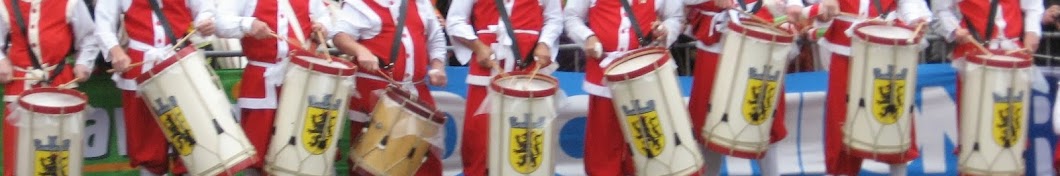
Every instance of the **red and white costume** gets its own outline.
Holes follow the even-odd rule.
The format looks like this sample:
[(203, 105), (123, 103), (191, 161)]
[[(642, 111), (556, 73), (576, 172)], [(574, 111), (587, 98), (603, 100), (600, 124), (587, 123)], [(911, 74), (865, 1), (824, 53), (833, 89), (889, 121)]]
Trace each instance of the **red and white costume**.
[[(515, 41), (519, 47), (519, 52), (512, 52), (510, 46), (513, 42), (506, 32), (507, 26), (502, 22), (494, 0), (454, 0), (450, 6), (448, 14), (448, 34), (452, 37), (471, 41), (478, 40), (485, 44), (490, 45), (501, 67), (507, 72), (516, 71), (531, 71), (536, 63), (529, 63), (526, 68), (519, 69), (515, 65), (515, 54), (524, 59), (533, 52), (538, 43), (543, 43), (551, 49), (555, 51), (557, 39), (562, 32), (563, 23), (561, 2), (557, 0), (504, 0), (515, 34)], [(470, 151), (461, 153), (463, 161), (464, 175), (475, 176), (487, 175), (488, 152), (478, 152), (488, 150), (488, 142), (489, 116), (488, 112), (479, 112), (480, 108), (485, 102), (491, 77), (492, 70), (483, 67), (473, 60), (469, 65), (469, 74), (467, 79), (468, 87), (467, 95), (468, 99), (465, 109), (463, 136), (461, 143), (461, 151)], [(464, 64), (476, 57), (468, 47), (459, 42), (453, 42), (456, 46), (455, 52), (459, 61)], [(554, 53), (552, 58), (541, 58), (555, 60)], [(552, 64), (548, 67), (554, 67), (558, 64)], [(542, 71), (543, 75), (550, 72)]]
[[(426, 84), (429, 63), (433, 60), (445, 61), (446, 55), (446, 41), (442, 26), (434, 13), (434, 7), (429, 0), (402, 1), (380, 0), (345, 0), (339, 15), (343, 17), (337, 21), (335, 25), (336, 32), (348, 34), (364, 45), (373, 55), (378, 56), (381, 63), (393, 63), (392, 68), (379, 70), (398, 82), (397, 84), (428, 104), (434, 105), (434, 101)], [(378, 96), (375, 91), (384, 89), (391, 83), (378, 72), (368, 72), (364, 70), (358, 70), (356, 81), (356, 91), (351, 99), (350, 107), (351, 129), (351, 137), (358, 137), (364, 124), (370, 120), (369, 115), (378, 100)], [(428, 140), (434, 146), (426, 162), (420, 168), (417, 175), (440, 175), (442, 171), (440, 155), (443, 150), (443, 134), (436, 135)], [(406, 20), (396, 58), (384, 58), (390, 56), (396, 31), (397, 20)], [(398, 19), (401, 3), (412, 2), (407, 5), (404, 19)]]
[[(240, 94), (236, 102), (241, 109), (241, 123), (251, 143), (256, 148), (258, 161), (265, 161), (264, 157), (267, 152), (279, 97), (278, 93), (283, 80), (283, 76), (286, 72), (285, 68), (290, 53), (308, 45), (307, 38), (313, 36), (311, 26), (315, 23), (323, 24), (326, 29), (330, 29), (331, 19), (330, 14), (322, 0), (220, 0), (218, 6), (217, 36), (225, 38), (240, 38), (244, 53), (250, 62), (245, 69), (242, 77)], [(297, 43), (303, 46), (294, 45), (275, 38), (256, 39), (248, 35), (255, 21), (262, 21), (275, 33)], [(251, 167), (260, 170), (265, 162), (260, 162)], [(329, 32), (327, 38), (333, 36), (335, 32)]]
[[(131, 167), (141, 167), (155, 174), (164, 174), (168, 169), (170, 164), (168, 154), (169, 146), (163, 133), (155, 121), (154, 117), (149, 108), (137, 94), (137, 84), (134, 79), (142, 73), (152, 68), (155, 61), (163, 60), (171, 54), (169, 50), (178, 39), (167, 39), (163, 24), (155, 14), (148, 1), (118, 0), (98, 1), (96, 6), (97, 34), (101, 42), (101, 48), (106, 59), (110, 62), (110, 49), (120, 44), (116, 35), (120, 32), (127, 32), (129, 41), (126, 51), (130, 58), (130, 63), (144, 62), (142, 66), (131, 67), (129, 71), (122, 73), (115, 73), (112, 78), (117, 86), (122, 92), (121, 96), (126, 132), (126, 141)], [(158, 0), (162, 12), (169, 23), (174, 37), (181, 37), (186, 35), (188, 28), (197, 22), (213, 20), (214, 14), (213, 1), (203, 0)], [(184, 172), (182, 166), (179, 162), (173, 172), (178, 173)], [(119, 22), (125, 26), (125, 31), (118, 31)]]
[[(626, 144), (610, 98), (611, 94), (609, 89), (603, 85), (603, 74), (605, 66), (628, 51), (639, 48), (640, 44), (632, 27), (639, 27), (648, 36), (653, 30), (650, 25), (658, 19), (667, 30), (666, 41), (662, 41), (668, 46), (674, 42), (683, 28), (684, 13), (683, 4), (679, 1), (657, 0), (629, 0), (633, 12), (626, 12), (618, 0), (567, 0), (565, 10), (565, 29), (570, 37), (578, 43), (582, 43), (590, 37), (595, 36), (602, 46), (602, 58), (587, 58), (586, 78), (582, 87), (590, 96), (588, 122), (586, 129), (586, 141), (585, 152), (584, 158), (585, 168), (588, 175), (615, 175), (635, 173), (633, 169), (630, 151)], [(632, 26), (627, 15), (632, 15), (637, 19), (639, 26)]]
[[(22, 30), (16, 22), (13, 8), (10, 0), (5, 0), (0, 3), (0, 44), (10, 47), (5, 53), (0, 55), (0, 60), (10, 60), (13, 69), (12, 77), (46, 77), (52, 79), (49, 85), (38, 81), (14, 80), (4, 85), (4, 99), (5, 104), (16, 101), (20, 93), (33, 88), (59, 86), (75, 79), (73, 72), (73, 64), (62, 64), (64, 68), (56, 75), (52, 75), (52, 71), (60, 65), (68, 55), (73, 55), (77, 60), (75, 64), (82, 65), (92, 68), (99, 50), (96, 46), (99, 38), (93, 37), (95, 26), (86, 5), (80, 0), (19, 0), (17, 3), (26, 26), (26, 31)], [(15, 159), (18, 128), (4, 119), (3, 126), (3, 138), (4, 142), (3, 161), (3, 175), (7, 176), (15, 174)], [(31, 60), (30, 52), (35, 54), (43, 70), (36, 72)], [(5, 108), (4, 117), (8, 117), (11, 112), (11, 108)], [(4, 42), (8, 41), (7, 34), (10, 34), (10, 42)]]
[[(960, 40), (953, 34), (958, 29), (968, 29), (973, 37), (984, 42), (983, 46), (988, 49), (995, 50), (1016, 50), (1024, 47), (1022, 36), (1029, 34), (1042, 35), (1041, 20), (1044, 9), (1042, 0), (999, 0), (996, 14), (991, 20), (989, 15), (992, 0), (973, 1), (969, 0), (954, 0), (933, 4), (938, 10), (937, 14), (941, 23), (939, 32), (948, 41)], [(952, 57), (955, 61), (954, 65), (958, 71), (962, 71), (965, 57), (980, 52), (973, 42), (959, 44), (952, 53)], [(1044, 81), (1043, 75), (1034, 68), (1032, 81)], [(994, 26), (991, 34), (986, 34), (988, 19), (993, 21)], [(962, 77), (958, 75), (956, 87), (958, 93), (962, 91), (961, 86)], [(1054, 156), (1060, 160), (1060, 153)], [(961, 102), (959, 95), (956, 102)], [(958, 103), (958, 113), (961, 108)], [(1055, 167), (1060, 166), (1054, 162)]]
[[(849, 72), (851, 39), (847, 31), (856, 23), (861, 20), (846, 16), (839, 16), (832, 20), (823, 40), (818, 40), (818, 44), (830, 52), (829, 79), (826, 97), (826, 136), (825, 151), (827, 173), (841, 175), (855, 175), (860, 172), (863, 159), (852, 155), (844, 149), (842, 127), (846, 117), (846, 94), (849, 88)], [(873, 18), (889, 12), (888, 20), (896, 20), (900, 22), (908, 22), (918, 19), (930, 19), (932, 14), (927, 8), (926, 2), (922, 0), (879, 0), (883, 12), (877, 11), (873, 4), (873, 0), (838, 0), (839, 11), (858, 15), (862, 18)], [(914, 131), (910, 136), (913, 142), (911, 146), (904, 156), (892, 160), (886, 159), (879, 161), (895, 165), (903, 165), (919, 156), (916, 146)], [(821, 4), (817, 4), (803, 10), (803, 15), (811, 17), (816, 15)]]

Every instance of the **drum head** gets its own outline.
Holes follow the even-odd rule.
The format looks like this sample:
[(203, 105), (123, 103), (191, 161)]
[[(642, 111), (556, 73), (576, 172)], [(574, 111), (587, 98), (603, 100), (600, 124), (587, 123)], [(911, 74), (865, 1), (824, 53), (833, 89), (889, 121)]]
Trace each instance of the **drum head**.
[(87, 96), (80, 92), (72, 89), (44, 88), (40, 88), (24, 92), (19, 98), (19, 105), (23, 108), (36, 113), (53, 114), (66, 114), (80, 112), (83, 110), (87, 102)]
[(889, 25), (882, 22), (864, 22), (855, 27), (855, 33), (858, 38), (872, 43), (888, 45), (911, 45), (920, 42), (919, 35), (914, 33), (914, 29), (902, 26)]
[(614, 63), (611, 64), (605, 72), (605, 76), (608, 81), (622, 81), (638, 77), (650, 73), (660, 67), (661, 67), (669, 61), (668, 51), (660, 48), (645, 48), (638, 50), (632, 51)]
[(755, 21), (748, 19), (742, 19), (739, 24), (731, 21), (729, 23), (730, 30), (746, 35), (750, 37), (755, 38), (762, 40), (784, 43), (790, 43), (794, 41), (794, 37), (792, 33), (788, 31)]
[(438, 124), (444, 124), (446, 117), (444, 113), (438, 110), (434, 107), (418, 99), (415, 99), (412, 94), (395, 86), (391, 85), (386, 88), (386, 97), (398, 103), (398, 104), (402, 104), (405, 109), (418, 115), (421, 117), (426, 118)]
[(491, 84), (491, 89), (496, 92), (499, 92), (505, 95), (509, 96), (529, 98), (538, 97), (545, 97), (554, 95), (558, 87), (558, 81), (554, 78), (550, 76), (538, 74), (532, 76), (524, 73), (514, 73), (505, 77), (495, 77)]
[(330, 62), (329, 60), (305, 55), (300, 55), (293, 57), (291, 62), (298, 66), (322, 73), (337, 75), (342, 76), (352, 76), (355, 72), (355, 68), (354, 64), (344, 60), (340, 59), (332, 59)]
[(1020, 53), (1008, 53), (1004, 51), (991, 51), (994, 53), (991, 55), (983, 54), (967, 57), (968, 62), (976, 64), (1002, 68), (1027, 68), (1031, 66), (1032, 62), (1029, 55), (1024, 54)]
[(175, 64), (180, 61), (190, 57), (206, 57), (197, 51), (196, 47), (185, 47), (177, 52), (177, 54), (159, 62), (153, 67), (139, 76), (136, 77), (136, 81), (138, 85), (148, 81), (156, 75), (162, 72)]

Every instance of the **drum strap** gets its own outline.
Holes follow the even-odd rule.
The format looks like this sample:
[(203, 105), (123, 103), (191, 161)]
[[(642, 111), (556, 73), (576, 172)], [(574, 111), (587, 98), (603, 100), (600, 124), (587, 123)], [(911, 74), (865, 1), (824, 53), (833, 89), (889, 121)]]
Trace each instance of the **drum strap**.
[[(29, 39), (29, 33), (26, 27), (26, 23), (22, 13), (21, 8), (18, 3), (19, 0), (10, 0), (10, 6), (15, 16), (15, 20), (19, 28), (27, 39)], [(27, 41), (26, 44), (29, 51), (28, 57), (29, 55), (31, 62), (34, 69), (43, 70), (44, 68), (39, 58), (33, 50), (33, 47)], [(56, 68), (51, 71), (50, 76), (37, 83), (41, 83), (50, 84), (53, 79), (61, 73), (65, 66), (65, 59), (57, 64)]]
[(168, 41), (172, 42), (176, 42), (176, 37), (172, 30), (172, 28), (171, 24), (161, 10), (157, 0), (146, 0), (149, 2), (150, 6), (160, 22), (162, 24), (163, 30), (166, 36)]
[[(529, 52), (526, 56), (521, 56), (518, 44), (519, 43), (513, 29), (514, 27), (511, 22), (510, 17), (505, 6), (504, 0), (494, 0), (499, 15), (505, 25), (505, 29), (508, 36), (512, 42), (510, 46), (513, 53), (513, 57), (515, 57), (515, 65), (520, 68), (525, 68), (531, 62), (530, 58), (532, 58), (531, 53), (532, 55), (533, 51)], [(538, 42), (534, 42), (535, 44)]]
[(741, 7), (742, 7), (748, 12), (752, 14), (755, 14), (762, 6), (765, 2), (762, 0), (757, 1), (754, 6), (753, 6), (749, 9), (747, 9), (746, 5), (745, 0), (737, 0)]
[(886, 19), (888, 13), (885, 12), (882, 7), (882, 2), (881, 4), (880, 0), (872, 0), (871, 3), (876, 11), (878, 12), (881, 17), (881, 18)]
[(974, 26), (972, 22), (968, 18), (964, 18), (963, 20), (969, 32), (973, 37), (981, 43), (985, 43), (989, 41), (994, 32), (995, 22), (996, 15), (1000, 0), (991, 0), (990, 5), (990, 10), (988, 13), (988, 19), (986, 20), (985, 33), (982, 33), (982, 35), (976, 31)]
[(402, 40), (405, 29), (405, 23), (407, 20), (405, 19), (407, 12), (407, 3), (411, 3), (406, 0), (395, 0), (396, 2), (400, 2), (398, 17), (396, 19), (397, 23), (395, 28), (396, 32), (393, 40), (388, 63), (379, 62), (381, 68), (385, 69), (389, 69), (394, 66), (395, 61), (397, 60), (399, 49), (403, 45)]
[(626, 16), (631, 23), (636, 36), (640, 45), (640, 46), (644, 46), (650, 43), (653, 40), (649, 37), (645, 36), (643, 31), (642, 30), (640, 25), (635, 16), (631, 6), (629, 2), (628, 1), (630, 0), (619, 0), (621, 3), (627, 15)]

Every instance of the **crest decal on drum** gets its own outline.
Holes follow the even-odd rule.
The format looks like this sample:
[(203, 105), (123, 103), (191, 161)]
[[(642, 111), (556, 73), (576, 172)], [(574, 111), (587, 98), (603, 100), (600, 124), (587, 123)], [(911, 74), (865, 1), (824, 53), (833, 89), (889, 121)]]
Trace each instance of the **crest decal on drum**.
[(524, 174), (528, 174), (534, 172), (540, 165), (542, 160), (545, 141), (544, 136), (545, 117), (538, 117), (534, 118), (530, 113), (526, 113), (520, 121), (520, 117), (509, 117), (509, 121), (511, 125), (509, 133), (510, 141), (509, 162), (515, 171)]
[(776, 91), (778, 87), (777, 81), (779, 80), (780, 71), (773, 71), (771, 74), (772, 66), (768, 65), (765, 65), (761, 73), (758, 72), (758, 68), (749, 68), (749, 77), (744, 98), (745, 102), (743, 106), (743, 115), (748, 124), (755, 125), (759, 125), (763, 123), (771, 117), (774, 110)]
[(887, 72), (882, 72), (881, 68), (874, 68), (873, 72), (874, 74), (873, 99), (872, 106), (873, 115), (878, 122), (885, 125), (888, 125), (896, 123), (902, 112), (905, 112), (904, 107), (906, 102), (903, 101), (905, 96), (906, 77), (908, 76), (908, 69), (904, 68), (896, 71), (896, 67), (893, 65), (887, 65)]
[(42, 144), (41, 139), (34, 139), (35, 153), (35, 166), (34, 175), (63, 176), (68, 175), (69, 153), (70, 142), (67, 138), (59, 142), (57, 136), (48, 136), (47, 144)]
[(169, 96), (165, 102), (162, 98), (155, 99), (155, 103), (158, 107), (155, 108), (156, 115), (169, 142), (180, 156), (187, 156), (191, 154), (193, 150), (193, 148), (197, 143), (189, 125), (176, 101), (175, 97)]
[(630, 141), (636, 146), (635, 150), (646, 156), (648, 158), (653, 158), (661, 153), (664, 148), (665, 141), (665, 137), (662, 130), (661, 123), (656, 112), (654, 100), (649, 100), (646, 102), (646, 106), (641, 106), (640, 100), (632, 100), (633, 108), (623, 105), (622, 108), (626, 118), (626, 122), (629, 126), (630, 132), (634, 140)]
[(1020, 91), (1014, 95), (1012, 88), (1009, 88), (1005, 95), (994, 94), (994, 110), (993, 131), (995, 142), (999, 145), (1005, 148), (1009, 148), (1016, 144), (1017, 141), (1021, 135), (1022, 123), (1023, 105), (1022, 100), (1025, 92)]
[(343, 99), (339, 98), (335, 98), (330, 94), (326, 94), (321, 100), (317, 101), (317, 97), (313, 95), (308, 96), (309, 106), (306, 112), (302, 136), (304, 148), (310, 153), (316, 155), (323, 154), (330, 146), (331, 142), (334, 138), (335, 134), (333, 132), (338, 120), (338, 111)]

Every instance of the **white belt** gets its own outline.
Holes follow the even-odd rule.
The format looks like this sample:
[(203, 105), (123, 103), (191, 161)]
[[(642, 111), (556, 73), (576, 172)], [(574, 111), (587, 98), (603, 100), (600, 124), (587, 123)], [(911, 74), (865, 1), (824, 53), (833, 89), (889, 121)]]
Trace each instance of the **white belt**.
[(286, 73), (287, 65), (287, 59), (281, 59), (281, 62), (275, 63), (271, 63), (256, 61), (249, 61), (248, 64), (249, 65), (265, 68), (264, 74), (265, 80), (267, 85), (278, 86), (282, 85), (284, 77)]
[(48, 79), (52, 76), (58, 76), (56, 75), (51, 75), (51, 72), (57, 68), (57, 65), (53, 65), (41, 64), (42, 69), (37, 69), (33, 66), (25, 67), (13, 67), (13, 71), (23, 72), (26, 74), (22, 77), (29, 78), (23, 82), (27, 89), (30, 85), (34, 85), (46, 79)]
[[(539, 32), (537, 31), (531, 30), (527, 30), (517, 29), (512, 31), (515, 33), (522, 34), (526, 34), (539, 35)], [(495, 34), (495, 32), (491, 30), (479, 30), (475, 32), (478, 34)]]
[(171, 49), (173, 45), (168, 45), (162, 46), (152, 45), (134, 40), (129, 40), (129, 48), (143, 52), (141, 72), (145, 72), (153, 68), (157, 61), (163, 60), (177, 53)]

